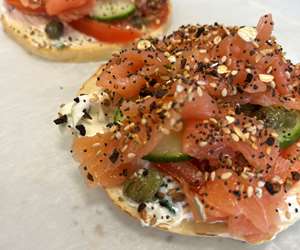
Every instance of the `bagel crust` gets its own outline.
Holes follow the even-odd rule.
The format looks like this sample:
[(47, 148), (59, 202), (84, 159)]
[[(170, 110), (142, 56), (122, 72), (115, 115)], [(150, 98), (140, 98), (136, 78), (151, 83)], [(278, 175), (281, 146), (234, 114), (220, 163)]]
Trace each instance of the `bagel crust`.
[[(53, 61), (72, 62), (78, 62), (99, 61), (108, 59), (112, 53), (116, 52), (125, 47), (127, 45), (121, 44), (100, 42), (71, 28), (70, 26), (65, 25), (66, 31), (64, 37), (57, 41), (49, 39), (43, 29), (41, 29), (41, 25), (45, 25), (49, 19), (42, 17), (36, 17), (23, 14), (15, 9), (8, 7), (4, 7), (1, 16), (1, 21), (5, 32), (20, 45), (31, 54)], [(167, 29), (169, 24), (171, 13), (171, 7), (169, 1), (169, 15), (167, 19), (168, 21), (164, 23), (157, 29), (148, 29), (144, 31), (145, 37), (156, 37), (162, 35)]]

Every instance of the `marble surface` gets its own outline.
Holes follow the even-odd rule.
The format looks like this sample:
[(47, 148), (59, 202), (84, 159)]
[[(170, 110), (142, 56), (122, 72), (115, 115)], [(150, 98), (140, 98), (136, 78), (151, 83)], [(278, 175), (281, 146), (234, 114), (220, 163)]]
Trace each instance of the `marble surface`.
[[(74, 64), (52, 63), (30, 56), (5, 36), (1, 29), (0, 34), (0, 82), (1, 92), (0, 105), (1, 109), (0, 152), (0, 249), (7, 250), (13, 249), (44, 250), (118, 249), (131, 250), (161, 249), (168, 250), (190, 249), (213, 250), (219, 249), (226, 250), (247, 249), (268, 250), (299, 249), (300, 222), (278, 236), (273, 242), (255, 247), (231, 240), (216, 238), (196, 238), (173, 235), (148, 228), (144, 228), (114, 207), (101, 190), (87, 188), (79, 173), (77, 165), (68, 154), (70, 142), (61, 136), (52, 121), (56, 116), (58, 105), (73, 98), (81, 83), (94, 72), (101, 63)], [(299, 14), (300, 2), (296, 0), (285, 1), (279, 0), (268, 1), (260, 0), (208, 0), (174, 0), (174, 17), (170, 31), (182, 24), (193, 23), (211, 23), (215, 21), (227, 24), (255, 25), (260, 15), (272, 12), (275, 20), (275, 34), (283, 45), (289, 58), (299, 62), (300, 58), (300, 19)]]

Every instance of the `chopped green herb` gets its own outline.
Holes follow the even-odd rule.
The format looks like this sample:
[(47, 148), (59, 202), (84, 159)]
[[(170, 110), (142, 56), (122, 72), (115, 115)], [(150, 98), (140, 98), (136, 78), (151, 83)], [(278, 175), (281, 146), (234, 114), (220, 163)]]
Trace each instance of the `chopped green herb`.
[(169, 201), (165, 199), (161, 200), (160, 199), (159, 203), (161, 206), (166, 208), (173, 214), (177, 213), (176, 212), (175, 209), (174, 209)]
[(116, 108), (113, 112), (113, 121), (116, 123), (121, 122), (124, 118), (122, 111), (118, 108)]

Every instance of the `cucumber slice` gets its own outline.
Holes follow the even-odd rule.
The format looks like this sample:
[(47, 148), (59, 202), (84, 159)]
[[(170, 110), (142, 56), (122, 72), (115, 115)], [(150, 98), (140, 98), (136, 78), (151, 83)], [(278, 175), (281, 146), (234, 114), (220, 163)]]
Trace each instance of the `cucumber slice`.
[(135, 10), (135, 4), (132, 2), (128, 0), (119, 0), (113, 1), (115, 0), (102, 1), (100, 0), (96, 2), (96, 6), (93, 9), (89, 15), (91, 18), (96, 19), (102, 21), (109, 21), (126, 18), (127, 17), (132, 14)]
[(292, 110), (288, 110), (280, 107), (263, 107), (258, 112), (258, 118), (263, 119), (267, 127), (270, 127), (276, 130), (279, 135), (278, 140), (281, 148), (285, 148), (289, 146), (299, 140), (300, 136), (300, 112)]
[(300, 119), (298, 120), (297, 121), (296, 126), (290, 129), (286, 130), (279, 134), (279, 138), (280, 146), (281, 148), (285, 148), (295, 143), (299, 140), (300, 136)]
[(173, 133), (171, 134), (166, 136), (162, 139), (161, 143), (157, 145), (157, 146), (150, 154), (146, 155), (143, 159), (153, 162), (162, 163), (172, 162), (176, 162), (189, 160), (192, 158), (189, 156), (181, 152), (181, 135), (178, 133)]

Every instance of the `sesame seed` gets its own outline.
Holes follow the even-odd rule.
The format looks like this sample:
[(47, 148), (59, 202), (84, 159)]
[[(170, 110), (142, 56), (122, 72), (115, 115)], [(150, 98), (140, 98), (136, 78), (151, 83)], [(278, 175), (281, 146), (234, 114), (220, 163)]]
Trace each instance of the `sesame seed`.
[(229, 128), (225, 127), (222, 129), (225, 134), (230, 134), (231, 132)]
[(221, 177), (222, 180), (226, 180), (230, 178), (232, 176), (232, 172), (226, 172), (222, 174)]
[(254, 190), (252, 186), (248, 186), (247, 191), (247, 195), (249, 198), (252, 197), (252, 196), (254, 192)]
[(207, 181), (209, 177), (209, 173), (207, 171), (206, 173), (205, 171), (204, 176), (205, 181)]
[(279, 176), (275, 175), (272, 179), (273, 183), (274, 182), (282, 183), (282, 180)]
[(242, 173), (241, 176), (243, 179), (248, 179), (249, 178), (247, 174), (246, 173)]
[(197, 93), (199, 97), (203, 96), (203, 92), (201, 88), (202, 87), (197, 87)]
[(233, 126), (233, 129), (234, 131), (239, 137), (240, 138), (244, 141), (245, 141), (244, 135), (240, 129), (241, 128), (236, 127), (238, 126)]
[(128, 147), (127, 143), (125, 146), (124, 144), (124, 146), (121, 150), (122, 153), (125, 152)]
[(259, 74), (259, 79), (263, 82), (264, 82), (268, 83), (273, 81), (274, 80), (274, 76), (269, 74)]
[(181, 85), (177, 85), (176, 87), (176, 91), (177, 93), (181, 93), (184, 89), (185, 88)]
[(141, 122), (144, 126), (147, 122), (147, 119), (143, 118), (142, 117)]
[(199, 80), (196, 82), (198, 83), (196, 84), (201, 86), (202, 84), (202, 86), (207, 84), (205, 83), (207, 82), (200, 80)]
[(252, 70), (250, 68), (246, 68), (246, 71), (248, 74), (252, 74)]
[(171, 133), (170, 132), (167, 128), (161, 127), (160, 126), (160, 130), (163, 134), (167, 135)]
[(218, 121), (214, 118), (209, 118), (210, 121), (215, 124), (218, 124)]
[(234, 132), (233, 134), (232, 132), (231, 137), (235, 142), (239, 142), (239, 138)]
[(221, 95), (224, 97), (226, 97), (228, 92), (227, 93), (227, 89), (225, 88), (221, 91)]
[(128, 153), (127, 157), (130, 159), (134, 158), (136, 155), (137, 154), (132, 153)]
[(221, 62), (224, 63), (227, 59), (226, 55), (225, 57), (224, 55), (221, 59)]
[(272, 70), (272, 66), (271, 66), (267, 69), (266, 73), (269, 74)]
[(228, 123), (229, 124), (233, 123), (235, 120), (236, 119), (232, 116), (227, 116), (229, 115), (225, 116), (226, 119)]
[(219, 44), (222, 40), (223, 39), (219, 36), (216, 36), (213, 41), (215, 45)]
[(91, 146), (93, 147), (97, 147), (101, 145), (100, 143), (95, 143)]
[(172, 55), (168, 57), (169, 62), (174, 63), (176, 63), (176, 57), (173, 55)]
[(274, 89), (275, 87), (276, 89), (276, 83), (273, 81), (270, 82), (270, 87)]
[(206, 141), (201, 141), (197, 144), (201, 147), (204, 147), (208, 145), (208, 142)]
[(238, 72), (237, 70), (233, 70), (232, 72), (231, 70), (231, 75), (235, 76), (236, 74), (237, 76)]
[(215, 180), (216, 173), (214, 170), (212, 173), (211, 171), (211, 177), (210, 175), (211, 181), (213, 181)]

